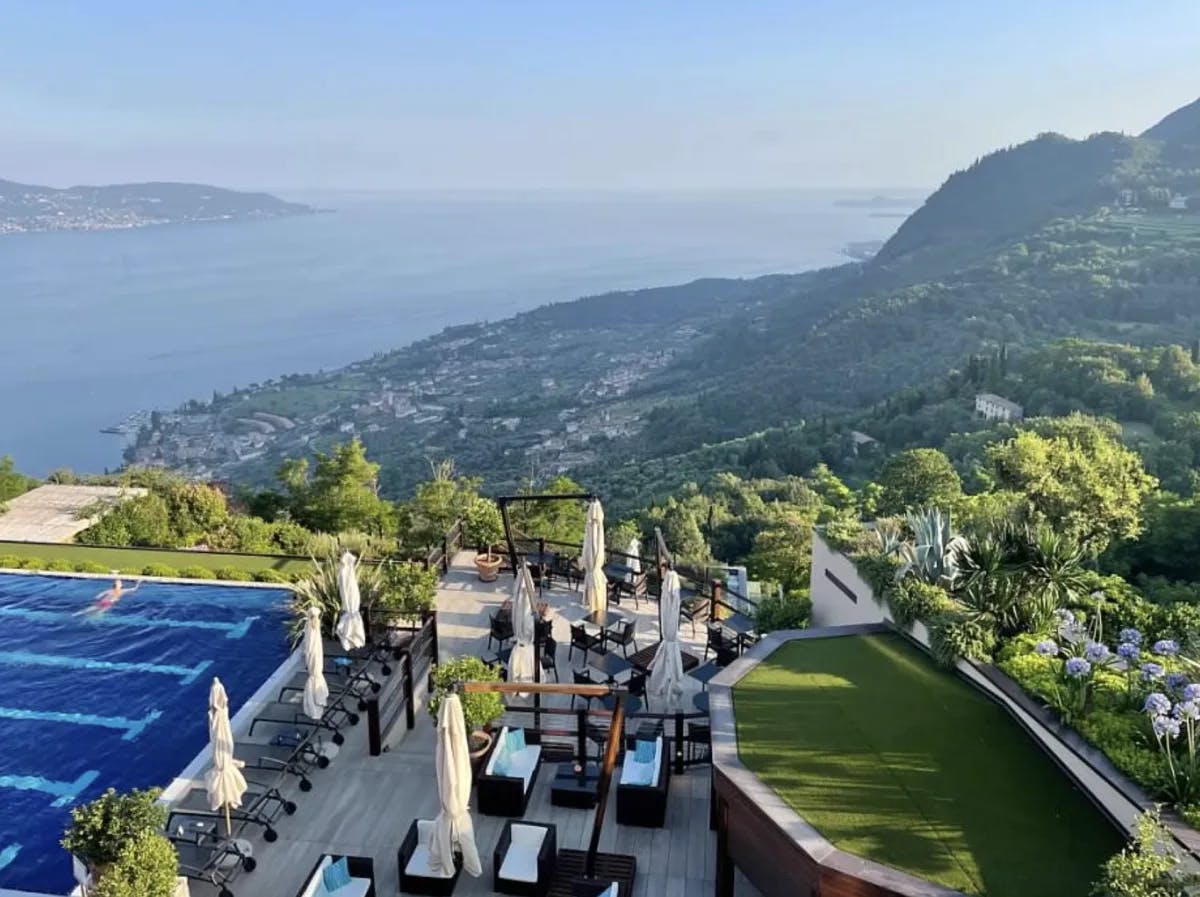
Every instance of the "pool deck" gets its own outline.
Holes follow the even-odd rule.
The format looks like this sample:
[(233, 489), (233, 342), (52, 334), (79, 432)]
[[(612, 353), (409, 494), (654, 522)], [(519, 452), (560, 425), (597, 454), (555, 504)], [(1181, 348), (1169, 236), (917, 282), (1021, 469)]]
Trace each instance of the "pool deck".
[[(326, 853), (372, 857), (378, 896), (399, 894), (398, 846), (414, 818), (433, 818), (439, 809), (434, 780), (435, 731), (428, 714), (420, 711), (414, 730), (378, 758), (368, 756), (364, 725), (348, 730), (346, 743), (330, 767), (313, 773), (313, 791), (293, 794), (299, 812), (278, 822), (279, 839), (275, 843), (253, 842), (259, 868), (238, 878), (230, 888), (237, 897), (296, 897), (320, 856)], [(616, 825), (614, 788), (610, 794), (600, 850), (635, 855), (638, 863), (635, 897), (698, 897), (714, 893), (715, 834), (709, 830), (710, 767), (702, 764), (671, 778), (665, 828), (653, 829)], [(438, 595), (439, 645), (442, 658), (484, 652), (488, 613), (509, 596), (513, 577), (503, 575), (497, 583), (480, 583), (471, 564), (473, 553), (460, 553), (440, 585)], [(586, 849), (594, 811), (554, 807), (550, 803), (551, 765), (541, 769), (524, 819), (556, 824), (559, 848)], [(506, 819), (472, 813), (484, 873), (478, 880), (462, 874), (454, 893), (460, 895), (492, 895), (492, 852)], [(553, 634), (559, 645), (557, 661), (561, 678), (568, 681), (571, 667), (567, 659), (570, 621), (583, 615), (578, 593), (555, 589), (544, 596), (555, 609)], [(637, 615), (637, 643), (643, 647), (658, 639), (657, 602), (645, 601)], [(680, 631), (684, 651), (702, 655), (704, 628), (697, 626), (698, 643), (685, 623)], [(756, 897), (757, 891), (739, 872), (736, 885), (737, 897)], [(197, 897), (215, 897), (217, 889), (191, 881), (191, 893)], [(686, 706), (700, 686), (689, 678)]]

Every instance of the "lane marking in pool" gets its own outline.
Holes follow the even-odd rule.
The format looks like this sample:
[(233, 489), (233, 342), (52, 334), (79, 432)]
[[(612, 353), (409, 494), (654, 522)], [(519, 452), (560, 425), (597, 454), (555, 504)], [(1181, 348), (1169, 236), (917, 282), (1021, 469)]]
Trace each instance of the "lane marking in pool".
[(162, 715), (161, 711), (153, 710), (140, 719), (132, 719), (116, 716), (102, 716), (91, 714), (41, 711), (18, 708), (0, 707), (0, 718), (54, 722), (126, 730), (121, 740), (134, 740), (152, 723)]
[(0, 850), (0, 870), (11, 864), (16, 858), (21, 849), (22, 845), (14, 843), (6, 846)]
[(139, 615), (108, 613), (85, 618), (73, 613), (58, 611), (49, 611), (9, 605), (0, 607), (0, 616), (16, 617), (36, 622), (54, 622), (73, 621), (77, 624), (97, 625), (134, 626), (153, 628), (188, 628), (224, 631), (228, 639), (240, 639), (247, 634), (252, 623), (260, 618), (256, 615), (248, 616), (237, 622), (196, 621), (152, 618)]
[(193, 667), (136, 662), (107, 661), (60, 655), (47, 655), (21, 651), (0, 651), (0, 665), (31, 666), (41, 666), (85, 670), (97, 670), (162, 674), (180, 677), (180, 685), (186, 685), (191, 683), (212, 664), (212, 660), (204, 660)]
[(30, 776), (8, 775), (0, 776), (0, 788), (42, 792), (53, 796), (57, 799), (50, 806), (63, 807), (73, 802), (99, 775), (98, 770), (87, 770), (71, 782), (50, 780), (40, 776)]

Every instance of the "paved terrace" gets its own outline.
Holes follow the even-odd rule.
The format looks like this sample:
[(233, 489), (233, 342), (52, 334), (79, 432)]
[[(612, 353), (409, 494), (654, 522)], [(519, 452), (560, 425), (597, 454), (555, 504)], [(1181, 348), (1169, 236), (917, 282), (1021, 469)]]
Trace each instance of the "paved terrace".
[[(313, 791), (289, 795), (300, 805), (296, 815), (278, 820), (279, 840), (270, 844), (254, 839), (258, 868), (241, 876), (231, 888), (238, 897), (295, 897), (322, 853), (373, 857), (379, 896), (399, 894), (398, 848), (414, 817), (432, 819), (439, 810), (435, 784), (435, 729), (423, 706), (424, 688), (419, 690), (417, 726), (380, 757), (368, 756), (364, 724), (346, 730), (347, 741), (329, 768), (312, 772)], [(709, 830), (710, 767), (703, 764), (671, 777), (666, 825), (661, 830), (616, 825), (616, 782), (611, 793), (599, 850), (636, 856), (638, 865), (634, 897), (685, 897), (714, 894), (715, 834)], [(503, 574), (495, 584), (477, 580), (470, 551), (458, 554), (438, 591), (439, 647), (442, 658), (484, 653), (489, 616), (510, 594), (513, 578)], [(559, 848), (587, 849), (594, 811), (550, 806), (553, 764), (543, 764), (524, 819), (556, 824)], [(553, 606), (553, 633), (558, 645), (557, 664), (561, 680), (570, 682), (569, 623), (584, 615), (580, 594), (557, 586), (543, 597)], [(462, 873), (455, 895), (492, 895), (492, 853), (506, 819), (472, 813), (484, 872), (477, 880)], [(643, 601), (637, 616), (637, 644), (644, 647), (658, 640), (657, 601)], [(703, 654), (704, 626), (697, 625), (695, 640), (686, 621), (681, 628), (683, 650)], [(738, 897), (757, 897), (758, 891), (738, 872), (735, 886)], [(191, 882), (193, 896), (216, 897), (213, 887)], [(684, 707), (692, 709), (691, 694), (701, 686), (688, 677)], [(552, 696), (543, 699), (543, 706), (566, 706), (568, 699)], [(634, 611), (625, 601), (620, 610)], [(583, 665), (577, 650), (575, 666)]]
[(51, 484), (38, 487), (5, 503), (6, 512), (0, 515), (0, 540), (54, 543), (70, 542), (76, 534), (89, 527), (99, 519), (99, 515), (80, 516), (82, 511), (99, 502), (114, 505), (124, 500), (146, 494), (147, 490), (140, 488)]

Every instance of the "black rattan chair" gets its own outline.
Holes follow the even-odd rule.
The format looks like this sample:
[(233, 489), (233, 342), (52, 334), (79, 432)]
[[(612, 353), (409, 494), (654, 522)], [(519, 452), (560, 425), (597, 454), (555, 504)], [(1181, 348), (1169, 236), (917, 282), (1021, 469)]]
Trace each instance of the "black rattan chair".
[(578, 649), (582, 651), (586, 662), (588, 652), (601, 650), (604, 642), (604, 632), (590, 633), (581, 622), (570, 626), (571, 637), (568, 660), (573, 660), (574, 651)]
[(487, 644), (488, 650), (492, 648), (493, 641), (497, 642), (497, 650), (502, 649), (506, 641), (511, 640), (514, 636), (511, 618), (502, 618), (497, 615), (492, 615), (490, 619), (489, 632)]
[(613, 629), (607, 629), (602, 632), (603, 646), (605, 650), (610, 650), (615, 646), (620, 647), (625, 657), (628, 658), (630, 646), (637, 650), (635, 639), (635, 620), (621, 621)]

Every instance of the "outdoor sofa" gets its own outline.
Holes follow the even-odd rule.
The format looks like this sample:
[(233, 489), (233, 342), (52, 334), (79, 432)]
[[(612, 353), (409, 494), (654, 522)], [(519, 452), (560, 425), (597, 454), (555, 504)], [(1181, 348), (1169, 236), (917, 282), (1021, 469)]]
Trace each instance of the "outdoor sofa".
[(497, 892), (528, 897), (545, 897), (553, 877), (557, 853), (556, 827), (552, 824), (520, 822), (509, 820), (505, 824), (493, 855), (493, 889)]
[(432, 820), (414, 819), (399, 849), (398, 856), (400, 887), (401, 893), (431, 895), (431, 897), (448, 897), (452, 895), (460, 873), (462, 864), (460, 855), (456, 854), (452, 872), (440, 871), (435, 873), (431, 866), (430, 844), (436, 824)]
[(492, 751), (484, 770), (476, 779), (478, 811), (485, 815), (517, 817), (523, 816), (536, 779), (540, 764), (541, 746), (531, 744), (518, 751), (510, 751), (506, 747), (510, 729), (505, 726), (496, 738)]
[(309, 875), (303, 888), (297, 893), (296, 897), (376, 897), (373, 862), (372, 858), (345, 856), (350, 876), (350, 882), (332, 891), (324, 888), (323, 879), (325, 869), (342, 858), (340, 855), (323, 855), (318, 861)]
[(663, 827), (665, 820), (670, 774), (670, 762), (662, 734), (655, 737), (653, 761), (639, 764), (632, 751), (626, 751), (617, 788), (617, 824), (647, 827)]

